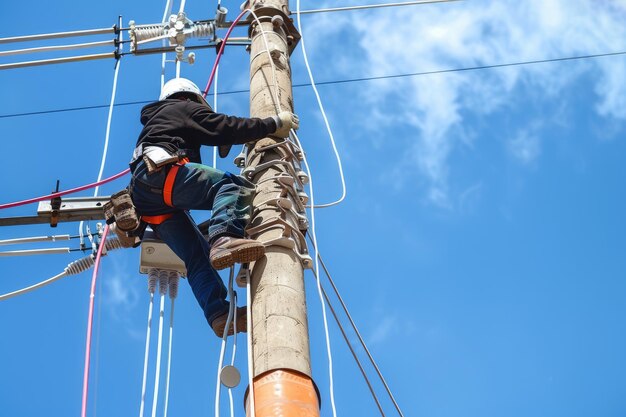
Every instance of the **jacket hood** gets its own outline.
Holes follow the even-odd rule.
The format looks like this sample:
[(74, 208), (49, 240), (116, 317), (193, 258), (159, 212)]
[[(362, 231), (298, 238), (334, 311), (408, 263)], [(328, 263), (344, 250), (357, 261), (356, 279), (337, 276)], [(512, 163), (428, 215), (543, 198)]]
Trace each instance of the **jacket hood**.
[(176, 104), (180, 100), (170, 99), (166, 99), (166, 100), (154, 102), (143, 107), (141, 113), (140, 122), (145, 126), (148, 121), (158, 112), (163, 108)]

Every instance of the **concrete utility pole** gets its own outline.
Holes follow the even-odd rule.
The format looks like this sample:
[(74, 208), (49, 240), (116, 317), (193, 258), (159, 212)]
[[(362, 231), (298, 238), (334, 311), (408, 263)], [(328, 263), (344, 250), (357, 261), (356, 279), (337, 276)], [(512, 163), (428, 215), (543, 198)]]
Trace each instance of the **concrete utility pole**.
[[(302, 186), (307, 177), (299, 170), (300, 151), (288, 141), (265, 138), (255, 143), (254, 148), (248, 149), (244, 172), (257, 186), (258, 193), (254, 201), (255, 210), (249, 230), (250, 236), (264, 242), (272, 242), (266, 250), (266, 256), (254, 265), (251, 276), (252, 345), (255, 417), (276, 416), (319, 417), (319, 400), (317, 390), (311, 376), (310, 355), (306, 309), (303, 266), (310, 262), (302, 235), (308, 224), (304, 207), (306, 199)], [(269, 117), (281, 110), (294, 111), (289, 57), (300, 37), (289, 16), (288, 0), (256, 0), (249, 3), (261, 22), (260, 27), (251, 16), (249, 32), (251, 40), (250, 96), (252, 117)], [(251, 415), (249, 394), (246, 399), (247, 416)], [(266, 41), (270, 50), (268, 55)], [(271, 60), (275, 69), (273, 73)]]

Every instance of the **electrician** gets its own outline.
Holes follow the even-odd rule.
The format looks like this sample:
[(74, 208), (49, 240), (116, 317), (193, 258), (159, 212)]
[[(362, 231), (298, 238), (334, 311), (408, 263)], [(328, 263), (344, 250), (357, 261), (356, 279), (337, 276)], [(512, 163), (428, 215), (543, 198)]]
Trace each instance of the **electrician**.
[[(200, 145), (218, 146), (220, 157), (226, 157), (232, 145), (256, 141), (269, 135), (282, 138), (287, 137), (290, 130), (299, 128), (299, 121), (296, 115), (286, 111), (269, 118), (242, 118), (215, 113), (203, 97), (198, 87), (188, 79), (176, 78), (167, 82), (163, 87), (158, 101), (147, 105), (141, 111), (142, 129), (130, 164), (132, 175), (130, 191), (136, 210), (155, 232), (184, 262), (190, 286), (208, 322), (218, 336), (222, 336), (228, 314), (227, 290), (216, 270), (232, 267), (234, 263), (254, 262), (265, 254), (263, 243), (244, 237), (244, 230), (250, 220), (252, 202), (256, 186), (242, 177), (201, 164)], [(193, 209), (212, 210), (208, 228), (208, 242), (202, 234), (188, 211)], [(245, 306), (238, 309), (237, 332), (246, 331)]]

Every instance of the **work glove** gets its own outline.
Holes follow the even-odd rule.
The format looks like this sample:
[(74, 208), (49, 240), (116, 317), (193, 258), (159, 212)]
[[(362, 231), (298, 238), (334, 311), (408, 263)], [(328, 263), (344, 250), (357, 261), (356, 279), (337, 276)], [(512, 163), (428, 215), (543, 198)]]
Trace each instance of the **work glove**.
[(274, 135), (283, 138), (288, 137), (291, 129), (297, 130), (299, 127), (299, 119), (297, 115), (288, 111), (281, 111), (277, 116), (273, 116), (277, 126), (277, 129), (274, 133)]

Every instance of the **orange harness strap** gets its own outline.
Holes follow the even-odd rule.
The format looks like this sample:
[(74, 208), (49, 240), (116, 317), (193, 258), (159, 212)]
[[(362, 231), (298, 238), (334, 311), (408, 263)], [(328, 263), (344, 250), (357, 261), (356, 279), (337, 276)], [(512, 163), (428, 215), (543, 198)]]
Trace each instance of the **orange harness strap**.
[(153, 225), (159, 225), (173, 216), (173, 212), (168, 214), (151, 216), (141, 216), (141, 219), (147, 223)]
[[(184, 165), (189, 162), (189, 158), (183, 158), (178, 162), (172, 165), (166, 177), (164, 184), (163, 191), (163, 195), (164, 203), (169, 206), (173, 208), (172, 198), (172, 194), (173, 188), (178, 170), (179, 170), (180, 166)], [(173, 213), (168, 213), (168, 214), (149, 216), (141, 216), (141, 219), (147, 223), (153, 225), (159, 225), (173, 216)]]
[(189, 162), (189, 159), (183, 157), (179, 162), (172, 165), (165, 180), (163, 190), (163, 195), (164, 203), (169, 206), (173, 208), (172, 197), (173, 187), (175, 182), (176, 176), (180, 166), (184, 165)]

